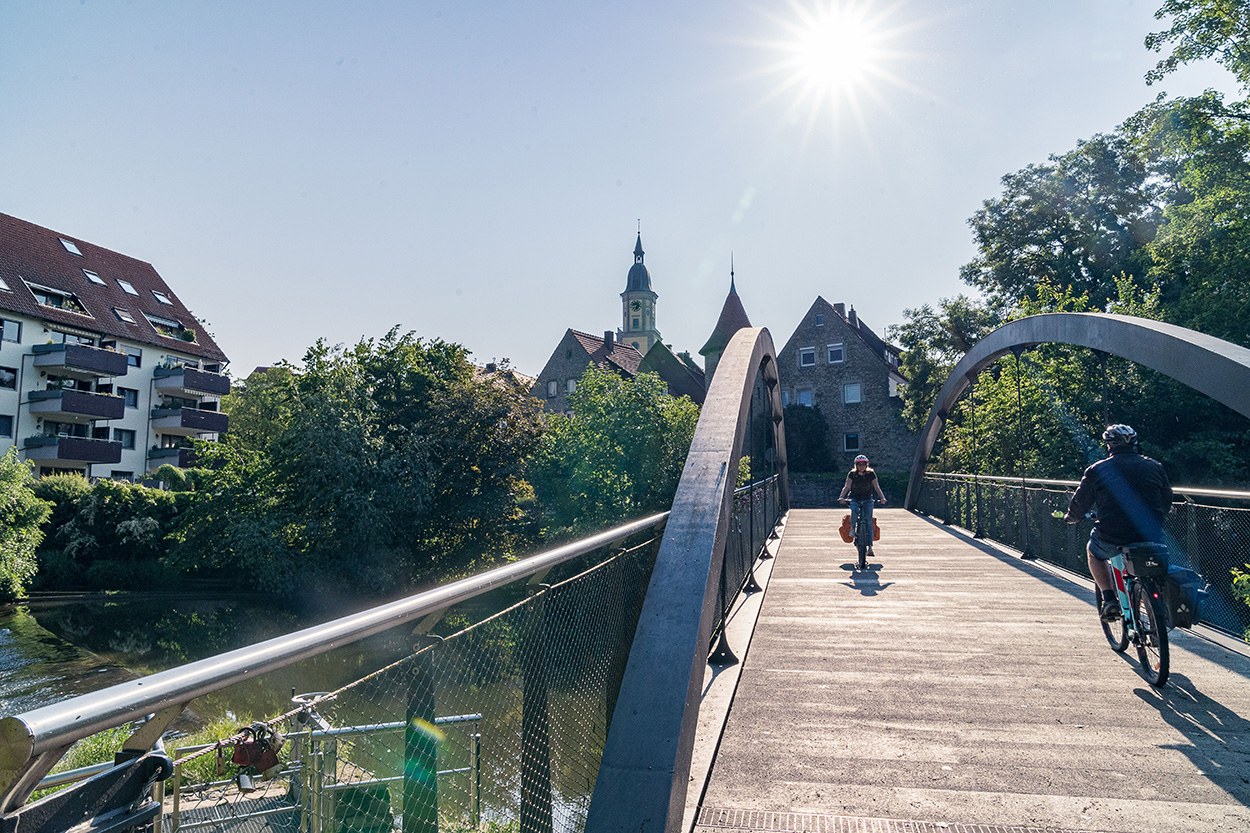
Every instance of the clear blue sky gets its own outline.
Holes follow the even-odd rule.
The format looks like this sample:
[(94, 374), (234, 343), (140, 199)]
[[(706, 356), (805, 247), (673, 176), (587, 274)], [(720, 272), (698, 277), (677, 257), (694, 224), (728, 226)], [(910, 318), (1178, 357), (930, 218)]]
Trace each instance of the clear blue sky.
[(482, 362), (509, 356), (522, 372), (537, 373), (567, 326), (595, 333), (616, 326), (638, 218), (658, 303), (658, 327), (675, 349), (698, 350), (712, 329), (728, 286), (731, 250), (741, 298), (754, 324), (769, 327), (779, 348), (816, 296), (852, 304), (874, 330), (903, 320), (903, 309), (966, 291), (956, 272), (974, 254), (966, 219), (999, 189), (999, 177), (1115, 126), (1162, 90), (1180, 95), (1233, 84), (1217, 66), (1191, 68), (1152, 88), (1142, 78), (1157, 58), (1141, 46), (1159, 3), (1140, 0), (910, 0), (862, 5), (876, 21), (850, 50), (871, 42), (875, 53), (851, 58), (852, 80), (836, 95), (803, 93), (821, 71), (794, 58), (817, 4), (810, 0), (593, 3), (577, 0), (518, 2), (228, 2), (17, 0), (0, 5), (0, 210), (150, 262), (215, 334), (237, 375), (284, 358), (296, 361), (318, 336), (339, 344), (382, 334), (392, 325), (462, 343)]

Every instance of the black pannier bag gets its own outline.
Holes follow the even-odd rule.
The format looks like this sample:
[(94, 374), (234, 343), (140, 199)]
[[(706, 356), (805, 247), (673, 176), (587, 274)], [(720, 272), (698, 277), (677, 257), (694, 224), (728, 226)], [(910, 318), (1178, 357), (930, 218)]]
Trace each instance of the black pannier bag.
[(1200, 574), (1190, 569), (1170, 564), (1164, 587), (1164, 593), (1170, 627), (1190, 628), (1199, 623), (1202, 604), (1208, 592), (1207, 583)]

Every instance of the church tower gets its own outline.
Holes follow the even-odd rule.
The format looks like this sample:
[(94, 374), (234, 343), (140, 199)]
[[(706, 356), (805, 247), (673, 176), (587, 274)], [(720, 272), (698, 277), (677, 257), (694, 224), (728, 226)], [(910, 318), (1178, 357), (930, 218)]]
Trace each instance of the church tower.
[(649, 273), (644, 264), (644, 254), (639, 233), (634, 252), (634, 263), (628, 273), (626, 290), (621, 293), (623, 316), (619, 339), (622, 343), (633, 346), (643, 355), (662, 338), (655, 324), (655, 308), (658, 295), (652, 289)]

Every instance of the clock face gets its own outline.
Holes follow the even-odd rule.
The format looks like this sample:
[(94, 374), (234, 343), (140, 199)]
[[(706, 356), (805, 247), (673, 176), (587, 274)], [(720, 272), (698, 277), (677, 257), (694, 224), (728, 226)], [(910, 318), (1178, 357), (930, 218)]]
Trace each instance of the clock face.
[(634, 311), (639, 311), (642, 305), (640, 300), (633, 300), (630, 305), (631, 309)]

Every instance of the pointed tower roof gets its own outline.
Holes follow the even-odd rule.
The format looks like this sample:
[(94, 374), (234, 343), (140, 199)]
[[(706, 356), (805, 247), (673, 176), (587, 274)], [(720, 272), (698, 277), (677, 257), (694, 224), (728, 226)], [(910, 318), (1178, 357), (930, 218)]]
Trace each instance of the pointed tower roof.
[(731, 263), (731, 287), (723, 305), (721, 313), (712, 333), (705, 345), (699, 351), (700, 355), (706, 356), (712, 353), (718, 353), (724, 350), (732, 337), (738, 330), (752, 326), (736, 291), (733, 269)]
[(652, 291), (651, 280), (647, 269), (644, 264), (644, 253), (639, 232), (634, 252), (635, 261), (628, 273), (625, 292)]

